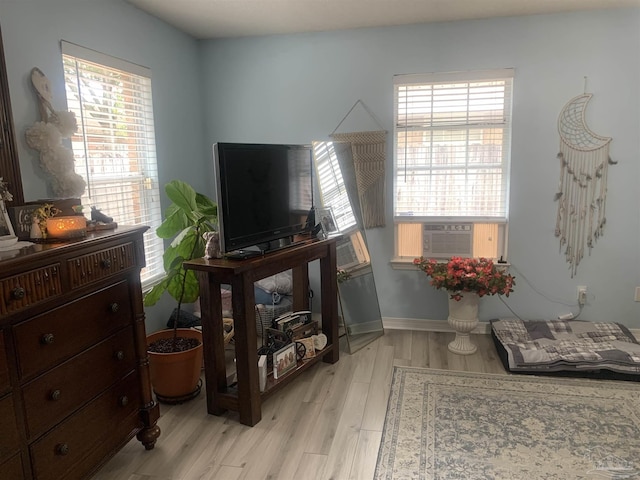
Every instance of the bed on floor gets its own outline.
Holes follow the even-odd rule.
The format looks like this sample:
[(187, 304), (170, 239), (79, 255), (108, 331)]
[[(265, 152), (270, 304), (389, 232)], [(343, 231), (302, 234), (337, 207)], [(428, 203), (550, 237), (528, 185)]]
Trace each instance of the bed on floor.
[(491, 321), (491, 333), (499, 355), (506, 370), (516, 373), (545, 374), (640, 381), (640, 345), (631, 332), (623, 325), (613, 322), (594, 322), (575, 320), (541, 320), (500, 319)]

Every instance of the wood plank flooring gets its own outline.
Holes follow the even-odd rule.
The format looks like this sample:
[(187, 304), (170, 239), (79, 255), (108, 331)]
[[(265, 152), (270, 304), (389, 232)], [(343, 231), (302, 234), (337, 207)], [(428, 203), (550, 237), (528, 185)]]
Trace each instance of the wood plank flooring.
[(393, 365), (506, 374), (489, 335), (472, 335), (472, 340), (480, 348), (473, 355), (463, 356), (451, 354), (446, 346), (454, 337), (453, 333), (395, 330), (386, 330), (384, 335), (352, 355), (348, 354), (342, 338), (340, 361), (333, 365), (318, 363), (277, 394), (269, 398), (262, 406), (262, 419), (254, 428), (239, 424), (237, 413), (229, 412), (219, 417), (207, 415), (205, 393), (182, 405), (169, 406), (161, 404), (161, 416), (159, 423), (162, 433), (154, 449), (147, 452), (137, 440), (132, 440), (94, 476), (94, 480), (330, 480), (370, 480), (373, 476), (385, 416)]

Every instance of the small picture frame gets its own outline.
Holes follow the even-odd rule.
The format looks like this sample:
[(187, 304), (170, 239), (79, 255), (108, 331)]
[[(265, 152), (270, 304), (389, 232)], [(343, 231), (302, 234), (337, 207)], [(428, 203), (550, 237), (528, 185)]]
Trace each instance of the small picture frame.
[(17, 242), (17, 238), (15, 235), (13, 227), (10, 218), (8, 214), (7, 208), (3, 200), (0, 200), (0, 245), (10, 245)]
[(317, 217), (316, 217), (320, 224), (325, 238), (337, 232), (338, 232), (337, 224), (331, 207), (324, 207), (316, 209), (316, 213)]
[(273, 373), (274, 379), (280, 378), (286, 374), (296, 369), (297, 366), (296, 349), (295, 343), (291, 343), (273, 353)]
[(306, 338), (302, 338), (295, 340), (295, 341), (304, 345), (306, 350), (304, 355), (303, 360), (306, 360), (315, 357), (315, 351), (313, 339), (310, 337), (304, 337)]

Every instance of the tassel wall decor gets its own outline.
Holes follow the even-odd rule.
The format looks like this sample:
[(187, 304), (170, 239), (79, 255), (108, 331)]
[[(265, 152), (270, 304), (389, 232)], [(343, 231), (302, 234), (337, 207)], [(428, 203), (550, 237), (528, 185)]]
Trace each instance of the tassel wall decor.
[(570, 266), (572, 279), (576, 272), (579, 264), (584, 255), (585, 244), (591, 254), (594, 243), (603, 232), (606, 221), (605, 211), (606, 201), (608, 165), (618, 163), (612, 161), (609, 156), (609, 146), (612, 139), (594, 134), (587, 126), (585, 120), (585, 109), (593, 94), (585, 93), (570, 100), (561, 111), (558, 122), (558, 128), (560, 136), (560, 151), (557, 156), (560, 163), (560, 178), (555, 199), (558, 203), (555, 236), (560, 238), (560, 248), (565, 248), (566, 260)]

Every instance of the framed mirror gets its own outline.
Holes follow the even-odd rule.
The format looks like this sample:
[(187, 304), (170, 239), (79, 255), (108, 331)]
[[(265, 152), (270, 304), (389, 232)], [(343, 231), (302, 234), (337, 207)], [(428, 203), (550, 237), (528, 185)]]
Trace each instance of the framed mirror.
[(314, 158), (322, 207), (317, 210), (329, 209), (340, 237), (337, 242), (337, 253), (339, 314), (344, 324), (349, 352), (353, 353), (385, 333), (384, 332), (371, 260), (364, 229), (351, 148), (351, 144), (342, 142), (313, 142)]
[(3, 50), (2, 35), (0, 30), (0, 176), (8, 184), (8, 188), (13, 196), (12, 205), (23, 205), (24, 201), (23, 190), (17, 152), (17, 146), (14, 133), (14, 128), (10, 100), (7, 75)]

